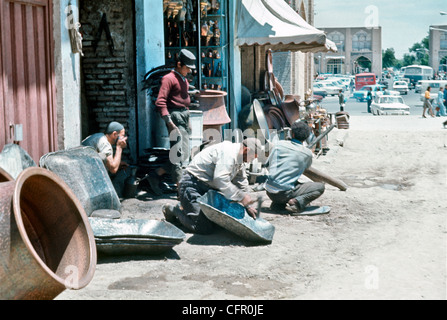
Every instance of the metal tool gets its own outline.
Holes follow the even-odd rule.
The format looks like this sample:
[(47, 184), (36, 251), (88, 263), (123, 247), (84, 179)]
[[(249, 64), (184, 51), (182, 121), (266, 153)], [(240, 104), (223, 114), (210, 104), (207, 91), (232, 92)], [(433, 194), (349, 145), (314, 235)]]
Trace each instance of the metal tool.
[(256, 219), (260, 218), (261, 210), (263, 199), (263, 198), (260, 194), (257, 199), (257, 204), (258, 202), (257, 209)]

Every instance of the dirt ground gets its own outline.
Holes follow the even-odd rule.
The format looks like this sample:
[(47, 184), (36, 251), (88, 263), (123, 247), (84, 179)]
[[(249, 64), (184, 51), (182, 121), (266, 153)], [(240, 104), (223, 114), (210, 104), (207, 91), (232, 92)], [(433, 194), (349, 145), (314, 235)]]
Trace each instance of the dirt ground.
[[(276, 230), (272, 243), (268, 245), (252, 245), (223, 229), (208, 237), (187, 233), (186, 240), (161, 256), (99, 257), (94, 278), (86, 288), (78, 291), (65, 291), (56, 298), (62, 300), (130, 299), (139, 300), (234, 300), (370, 299), (446, 299), (446, 238), (447, 130), (441, 126), (445, 118), (423, 119), (419, 116), (397, 117), (364, 117), (352, 117), (349, 130), (334, 130), (329, 137), (330, 153), (315, 159), (313, 166), (320, 171), (342, 180), (350, 187), (344, 192), (328, 184), (324, 195), (315, 201), (313, 205), (329, 205), (332, 209), (329, 215), (301, 217), (274, 214), (269, 209), (270, 201), (263, 191), (262, 217), (275, 226)], [(123, 218), (140, 218), (162, 220), (161, 206), (165, 203), (176, 203), (174, 195), (156, 198), (142, 191), (137, 198), (123, 201)]]

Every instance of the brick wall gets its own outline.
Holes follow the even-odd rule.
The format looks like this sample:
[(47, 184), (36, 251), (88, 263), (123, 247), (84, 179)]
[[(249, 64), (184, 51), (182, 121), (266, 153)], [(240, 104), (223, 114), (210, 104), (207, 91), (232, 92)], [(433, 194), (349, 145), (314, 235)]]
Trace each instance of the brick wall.
[[(80, 20), (82, 27), (84, 56), (82, 60), (83, 92), (83, 137), (103, 130), (109, 121), (118, 121), (124, 125), (129, 136), (129, 149), (124, 153), (127, 155), (136, 153), (136, 122), (135, 107), (136, 103), (135, 82), (135, 57), (134, 34), (133, 4), (131, 0), (120, 1), (116, 0), (104, 0), (94, 1), (82, 0), (80, 7)], [(101, 20), (105, 12), (113, 43), (113, 52), (110, 48), (110, 44), (106, 36), (106, 30), (103, 30), (100, 39), (98, 36)]]

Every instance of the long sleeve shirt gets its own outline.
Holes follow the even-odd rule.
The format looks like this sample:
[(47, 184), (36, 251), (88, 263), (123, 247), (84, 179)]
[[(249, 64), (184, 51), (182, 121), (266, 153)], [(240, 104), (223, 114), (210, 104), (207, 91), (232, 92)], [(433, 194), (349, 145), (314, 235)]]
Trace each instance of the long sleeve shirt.
[(283, 191), (288, 191), (294, 189), (300, 177), (312, 164), (312, 152), (298, 141), (293, 140), (291, 141), (280, 141), (275, 145), (267, 162), (268, 170), (268, 178), (265, 184), (266, 191), (273, 193), (277, 193)]
[(211, 187), (221, 192), (228, 200), (240, 202), (244, 197), (246, 189), (249, 185), (242, 158), (239, 154), (241, 148), (241, 144), (224, 141), (224, 142), (208, 147), (194, 157), (192, 161), (185, 170), (198, 179), (206, 183)]
[(444, 95), (443, 91), (439, 91), (438, 94), (437, 101), (438, 105), (443, 106), (444, 104)]
[(175, 71), (173, 70), (162, 78), (161, 84), (158, 97), (155, 103), (157, 110), (162, 117), (170, 114), (168, 109), (175, 109), (188, 108), (191, 102), (190, 97), (188, 92), (189, 88), (189, 83), (187, 79)]

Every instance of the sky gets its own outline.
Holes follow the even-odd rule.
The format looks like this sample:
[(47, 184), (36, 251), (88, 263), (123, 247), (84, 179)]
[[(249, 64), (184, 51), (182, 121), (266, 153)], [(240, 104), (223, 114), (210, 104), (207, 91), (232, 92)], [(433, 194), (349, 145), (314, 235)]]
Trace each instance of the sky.
[(403, 56), (414, 43), (419, 42), (428, 35), (429, 27), (433, 25), (447, 25), (447, 15), (441, 15), (440, 11), (447, 11), (447, 0), (375, 0), (314, 0), (315, 6), (315, 27), (319, 28), (330, 27), (360, 27), (377, 25), (382, 27), (382, 49), (394, 48), (396, 58), (401, 59)]

